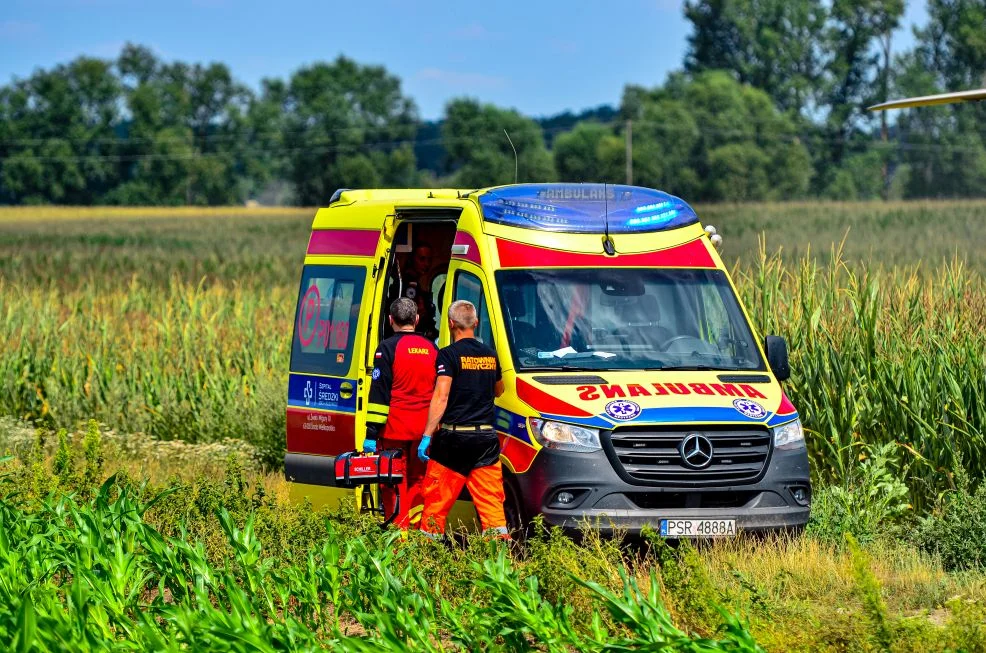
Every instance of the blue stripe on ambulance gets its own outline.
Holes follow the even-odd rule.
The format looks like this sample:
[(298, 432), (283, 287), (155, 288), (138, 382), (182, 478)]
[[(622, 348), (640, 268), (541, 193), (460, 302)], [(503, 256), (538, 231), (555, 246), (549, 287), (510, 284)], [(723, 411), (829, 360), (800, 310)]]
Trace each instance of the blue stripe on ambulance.
[(620, 421), (597, 416), (581, 418), (560, 415), (542, 414), (543, 419), (573, 424), (592, 428), (611, 429), (622, 425), (723, 423), (728, 424), (764, 424), (769, 427), (777, 426), (798, 418), (798, 413), (779, 415), (768, 412), (767, 417), (760, 419), (749, 418), (731, 407), (664, 407), (662, 408), (646, 408), (633, 420)]
[[(356, 380), (291, 373), (289, 378), (288, 395), (288, 407), (340, 411), (338, 412), (356, 413)], [(348, 398), (341, 397), (340, 387), (344, 382), (349, 384), (354, 390)]]

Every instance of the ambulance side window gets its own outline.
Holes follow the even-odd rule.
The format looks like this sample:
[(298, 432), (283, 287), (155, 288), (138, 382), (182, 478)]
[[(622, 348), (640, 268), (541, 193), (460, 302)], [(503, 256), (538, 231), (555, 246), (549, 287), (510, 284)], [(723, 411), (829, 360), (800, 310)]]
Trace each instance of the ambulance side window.
[(452, 300), (466, 300), (476, 306), (479, 325), (476, 334), (477, 339), (490, 347), (494, 347), (491, 323), (483, 289), (482, 281), (475, 275), (464, 271), (459, 271), (455, 278), (455, 288)]
[(352, 364), (355, 339), (358, 331), (358, 321), (366, 271), (364, 267), (348, 266), (305, 266), (295, 315), (290, 367), (291, 371), (338, 376), (344, 376), (348, 374)]

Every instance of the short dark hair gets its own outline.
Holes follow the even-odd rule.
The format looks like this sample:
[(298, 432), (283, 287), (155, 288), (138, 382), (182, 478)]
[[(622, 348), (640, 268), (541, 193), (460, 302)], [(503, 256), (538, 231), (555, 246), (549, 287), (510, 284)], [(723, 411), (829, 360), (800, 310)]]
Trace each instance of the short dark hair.
[(396, 326), (413, 326), (417, 315), (417, 306), (414, 300), (404, 297), (396, 300), (391, 304), (389, 314)]

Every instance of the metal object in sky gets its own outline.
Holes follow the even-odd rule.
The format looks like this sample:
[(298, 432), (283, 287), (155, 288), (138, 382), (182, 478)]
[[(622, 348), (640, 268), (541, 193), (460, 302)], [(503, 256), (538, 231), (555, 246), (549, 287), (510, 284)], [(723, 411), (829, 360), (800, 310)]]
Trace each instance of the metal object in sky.
[(939, 105), (986, 100), (986, 88), (982, 89), (962, 91), (894, 100), (868, 107), (868, 111), (879, 111), (884, 110)]

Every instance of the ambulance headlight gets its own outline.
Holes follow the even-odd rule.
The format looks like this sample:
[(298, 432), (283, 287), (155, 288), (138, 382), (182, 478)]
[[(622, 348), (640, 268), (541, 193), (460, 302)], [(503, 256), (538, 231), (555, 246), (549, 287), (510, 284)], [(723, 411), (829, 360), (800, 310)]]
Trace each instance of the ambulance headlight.
[(598, 429), (587, 428), (553, 421), (530, 418), (531, 431), (535, 438), (542, 446), (561, 450), (581, 452), (593, 452), (601, 449)]
[(784, 450), (789, 450), (801, 448), (805, 446), (804, 432), (800, 420), (797, 419), (772, 429), (775, 449)]

